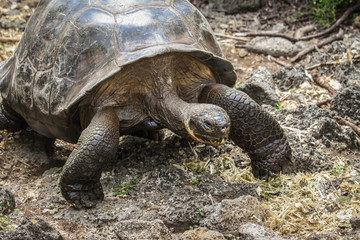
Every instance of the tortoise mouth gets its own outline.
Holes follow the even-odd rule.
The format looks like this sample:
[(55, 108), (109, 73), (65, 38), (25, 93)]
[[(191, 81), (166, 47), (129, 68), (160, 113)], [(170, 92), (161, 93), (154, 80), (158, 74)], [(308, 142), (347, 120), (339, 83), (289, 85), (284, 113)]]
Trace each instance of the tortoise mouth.
[(190, 125), (185, 125), (187, 131), (191, 138), (192, 138), (197, 141), (207, 144), (215, 145), (216, 146), (224, 144), (228, 138), (229, 130), (228, 128), (224, 128), (219, 131), (210, 132), (204, 131), (202, 131), (203, 129), (197, 127), (193, 124), (188, 124)]

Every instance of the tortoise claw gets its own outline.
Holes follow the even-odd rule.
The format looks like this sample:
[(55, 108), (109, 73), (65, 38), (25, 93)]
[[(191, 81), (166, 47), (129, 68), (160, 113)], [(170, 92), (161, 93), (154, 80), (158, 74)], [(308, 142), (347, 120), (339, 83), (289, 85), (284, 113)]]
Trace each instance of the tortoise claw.
[(270, 176), (271, 177), (278, 177), (281, 173), (285, 172), (290, 165), (290, 161), (286, 160), (282, 160), (282, 161), (271, 163), (273, 164), (269, 164), (267, 163), (263, 164), (262, 162), (256, 161), (252, 161), (251, 164), (254, 177), (259, 178), (262, 180), (268, 180)]
[(104, 197), (103, 191), (100, 182), (95, 182), (97, 183), (84, 184), (80, 184), (66, 185), (61, 187), (61, 191), (66, 200), (72, 204), (76, 209), (86, 208), (90, 208), (94, 207), (97, 203), (103, 201)]

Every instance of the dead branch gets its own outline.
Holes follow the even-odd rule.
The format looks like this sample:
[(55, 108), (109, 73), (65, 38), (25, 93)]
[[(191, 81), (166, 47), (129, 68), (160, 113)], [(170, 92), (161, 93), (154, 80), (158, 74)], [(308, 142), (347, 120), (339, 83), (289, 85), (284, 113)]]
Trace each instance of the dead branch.
[(323, 107), (321, 106), (326, 105), (330, 103), (332, 99), (333, 98), (328, 98), (326, 99), (318, 102), (315, 104), (319, 107)]
[(334, 119), (338, 121), (337, 122), (341, 125), (346, 125), (352, 128), (359, 137), (360, 137), (360, 128), (354, 124), (346, 120), (339, 116), (335, 116)]
[(258, 36), (273, 37), (279, 37), (287, 39), (292, 42), (295, 42), (299, 40), (295, 38), (286, 34), (279, 33), (274, 31), (257, 31), (255, 32), (237, 33), (236, 32), (236, 36), (243, 37), (254, 37)]
[(360, 8), (360, 2), (359, 0), (356, 4), (346, 10), (344, 13), (332, 26), (325, 30), (321, 32), (311, 35), (303, 37), (293, 37), (289, 35), (276, 32), (272, 31), (258, 31), (254, 32), (238, 33), (236, 35), (244, 37), (248, 37), (253, 36), (253, 37), (258, 36), (275, 37), (279, 37), (287, 39), (292, 42), (302, 41), (309, 40), (311, 39), (320, 37), (325, 35), (333, 31), (340, 26), (343, 21), (354, 11)]
[(312, 24), (310, 25), (308, 25), (300, 28), (296, 31), (294, 35), (295, 39), (298, 39), (302, 37), (308, 32), (312, 31), (312, 30), (316, 29), (316, 26)]
[(244, 37), (239, 37), (228, 35), (217, 33), (215, 33), (215, 36), (222, 38), (232, 39), (240, 41), (247, 42), (250, 40)]
[(0, 37), (0, 42), (3, 43), (18, 42), (20, 41), (20, 38), (15, 38), (7, 37), (9, 38), (4, 37)]
[(336, 94), (336, 90), (330, 86), (330, 84), (324, 80), (325, 79), (321, 77), (319, 72), (315, 69), (311, 72), (312, 78), (316, 84), (325, 89), (329, 92), (330, 96), (332, 97)]
[(324, 45), (328, 44), (336, 40), (341, 39), (343, 38), (344, 32), (341, 28), (338, 33), (329, 37), (324, 39), (317, 44), (318, 45), (312, 46), (301, 51), (294, 57), (290, 59), (291, 62), (295, 62), (296, 61), (305, 55), (317, 48), (319, 48)]
[[(322, 66), (331, 65), (338, 65), (345, 62), (346, 61), (348, 60), (346, 59), (344, 60), (335, 61), (327, 62), (323, 62), (316, 64), (313, 65), (306, 68), (306, 70), (311, 70), (318, 67)], [(352, 59), (352, 62), (359, 62), (360, 60), (360, 59)]]
[(273, 61), (281, 66), (285, 67), (292, 66), (292, 65), (278, 59), (270, 55), (269, 56), (269, 60)]

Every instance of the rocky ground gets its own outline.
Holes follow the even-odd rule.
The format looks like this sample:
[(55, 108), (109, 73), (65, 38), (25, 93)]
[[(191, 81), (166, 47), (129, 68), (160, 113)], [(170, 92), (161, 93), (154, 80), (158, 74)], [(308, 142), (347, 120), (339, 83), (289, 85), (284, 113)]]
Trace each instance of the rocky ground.
[[(231, 7), (214, 2), (194, 1), (208, 18), (218, 37), (225, 54), (234, 64), (239, 80), (235, 87), (246, 92), (257, 101), (279, 121), (286, 132), (293, 151), (293, 164), (288, 173), (265, 182), (253, 178), (248, 158), (241, 149), (229, 142), (219, 147), (209, 146), (179, 137), (168, 131), (164, 132), (166, 137), (164, 141), (158, 142), (130, 136), (121, 137), (116, 161), (106, 167), (101, 180), (105, 194), (105, 200), (92, 209), (76, 210), (63, 199), (58, 188), (58, 179), (63, 165), (74, 146), (57, 139), (54, 151), (47, 154), (39, 137), (30, 129), (14, 133), (2, 131), (0, 157), (0, 239), (309, 239), (360, 239), (360, 136), (356, 126), (360, 126), (360, 37), (359, 28), (349, 20), (342, 25), (345, 34), (338, 40), (324, 46), (295, 62), (295, 67), (279, 65), (269, 54), (289, 66), (291, 58), (304, 48), (319, 43), (316, 39), (295, 43), (276, 38), (256, 38), (230, 37), (245, 29), (262, 30), (275, 30), (289, 34), (295, 33), (297, 29), (315, 23), (309, 17), (304, 19), (290, 19), (298, 7), (284, 2), (275, 6), (264, 6), (255, 12), (225, 14)], [(11, 54), (17, 44), (8, 40), (19, 37), (37, 1), (0, 1), (1, 22), (1, 37), (9, 39), (1, 44), (0, 57), (4, 60)], [(321, 31), (318, 27), (311, 31)]]

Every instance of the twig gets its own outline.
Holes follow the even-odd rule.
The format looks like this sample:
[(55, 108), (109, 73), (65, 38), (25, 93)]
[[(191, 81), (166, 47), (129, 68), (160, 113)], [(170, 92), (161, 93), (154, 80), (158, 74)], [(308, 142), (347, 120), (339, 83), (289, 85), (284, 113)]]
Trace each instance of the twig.
[(332, 61), (330, 62), (323, 62), (316, 64), (315, 64), (311, 66), (306, 68), (306, 70), (311, 70), (318, 67), (328, 65), (337, 65), (343, 62), (344, 61)]
[[(335, 61), (327, 62), (323, 62), (316, 64), (313, 65), (306, 68), (306, 70), (311, 70), (318, 67), (328, 65), (338, 65), (342, 63), (343, 63), (349, 59), (341, 59), (343, 60)], [(359, 62), (360, 60), (360, 59), (352, 59), (352, 62)]]
[(318, 48), (322, 46), (330, 43), (334, 41), (342, 38), (344, 34), (344, 32), (341, 28), (338, 33), (334, 35), (329, 36), (331, 37), (326, 38), (319, 42), (316, 46), (312, 46), (301, 51), (294, 57), (290, 59), (291, 62), (295, 62), (296, 61), (308, 53), (312, 51), (317, 47), (319, 47)]
[(269, 54), (269, 58), (272, 62), (273, 61), (281, 66), (285, 67), (292, 66), (292, 65), (285, 62), (277, 59), (274, 57), (270, 55)]
[(354, 124), (346, 120), (339, 116), (335, 116), (334, 119), (338, 121), (337, 122), (341, 125), (346, 125), (352, 128), (359, 137), (360, 137), (360, 128)]
[(250, 40), (244, 37), (239, 37), (228, 35), (217, 33), (215, 33), (215, 36), (223, 38), (233, 39), (235, 40), (247, 42)]
[(239, 37), (254, 37), (258, 36), (275, 37), (279, 37), (287, 39), (292, 42), (295, 42), (299, 40), (295, 38), (286, 34), (279, 33), (274, 31), (257, 31), (255, 32), (238, 33), (234, 34)]
[(321, 107), (323, 105), (325, 105), (331, 102), (332, 98), (327, 98), (327, 99), (320, 101), (315, 104), (319, 107)]
[(298, 39), (304, 36), (304, 34), (313, 30), (316, 29), (316, 26), (312, 24), (310, 25), (308, 25), (298, 29), (295, 33), (294, 37), (296, 38), (294, 39)]
[(336, 93), (336, 90), (330, 86), (330, 84), (324, 80), (324, 79), (320, 77), (320, 73), (315, 69), (311, 72), (312, 78), (316, 84), (326, 89), (329, 93), (332, 98)]
[(19, 42), (20, 40), (20, 38), (15, 38), (7, 37), (9, 38), (1, 37), (0, 38), (0, 42), (3, 43), (15, 42)]

